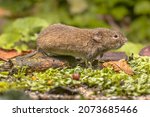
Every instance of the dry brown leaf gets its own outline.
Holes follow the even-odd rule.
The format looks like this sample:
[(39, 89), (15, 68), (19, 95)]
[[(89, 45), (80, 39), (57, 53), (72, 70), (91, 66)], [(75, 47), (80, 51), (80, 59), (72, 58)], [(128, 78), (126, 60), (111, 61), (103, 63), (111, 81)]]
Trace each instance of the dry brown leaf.
[(126, 61), (127, 60), (122, 59), (118, 61), (111, 61), (103, 63), (103, 66), (106, 67), (112, 67), (114, 71), (118, 72), (123, 71), (127, 74), (132, 75), (133, 75), (133, 71), (131, 67), (130, 67)]
[(24, 55), (33, 51), (30, 50), (28, 51), (17, 52), (17, 51), (13, 49), (11, 50), (7, 50), (0, 48), (0, 60), (4, 60), (5, 61), (9, 60), (9, 59), (17, 56)]

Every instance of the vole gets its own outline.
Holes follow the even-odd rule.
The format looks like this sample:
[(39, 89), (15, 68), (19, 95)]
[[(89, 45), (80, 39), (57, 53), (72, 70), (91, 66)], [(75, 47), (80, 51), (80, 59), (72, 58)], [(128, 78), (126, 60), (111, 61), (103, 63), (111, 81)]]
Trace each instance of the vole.
[[(13, 67), (14, 65), (25, 66), (29, 66), (34, 69), (37, 68), (45, 68), (57, 66), (63, 66), (62, 63), (65, 63), (64, 62), (57, 58), (52, 56), (56, 56), (62, 55), (65, 57), (66, 55), (70, 57), (66, 57), (68, 58), (73, 58), (71, 57), (77, 58), (81, 58), (85, 61), (86, 65), (86, 66), (94, 60), (100, 55), (102, 56), (104, 52), (105, 52), (111, 49), (116, 49), (122, 46), (127, 40), (127, 39), (121, 32), (105, 28), (101, 28), (87, 29), (79, 28), (62, 24), (54, 24), (41, 31), (37, 39), (37, 51), (35, 51), (26, 55), (22, 56), (18, 56), (17, 58), (13, 60), (13, 59), (7, 62), (6, 63), (5, 67), (1, 67), (4, 68), (9, 69)], [(45, 61), (44, 60), (45, 57), (47, 57)], [(41, 64), (36, 64), (40, 62)], [(0, 71), (3, 71), (3, 69), (1, 70), (0, 68)], [(55, 62), (51, 61), (55, 60)], [(50, 56), (51, 56), (53, 57), (48, 57)]]
[(39, 49), (40, 50), (41, 50), (45, 53), (51, 56), (54, 55), (67, 55), (75, 57), (77, 57), (90, 61), (94, 59), (99, 55), (103, 55), (103, 53), (111, 49), (116, 49), (121, 47), (127, 40), (127, 39), (121, 32), (105, 28), (101, 28), (87, 29), (79, 28), (62, 24), (54, 24), (49, 26), (40, 33), (37, 40), (37, 45)]

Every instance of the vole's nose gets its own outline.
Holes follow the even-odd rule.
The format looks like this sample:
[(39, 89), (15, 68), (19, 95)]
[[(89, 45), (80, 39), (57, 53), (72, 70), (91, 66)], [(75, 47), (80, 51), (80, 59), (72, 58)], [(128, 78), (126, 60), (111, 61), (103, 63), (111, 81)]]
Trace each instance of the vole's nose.
[(129, 40), (127, 38), (124, 38), (123, 43), (125, 43)]

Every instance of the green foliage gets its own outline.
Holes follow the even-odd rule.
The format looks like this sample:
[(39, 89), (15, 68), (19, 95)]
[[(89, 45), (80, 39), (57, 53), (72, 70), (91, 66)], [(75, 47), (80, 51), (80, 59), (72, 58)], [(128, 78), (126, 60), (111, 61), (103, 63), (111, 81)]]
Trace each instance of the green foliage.
[(0, 47), (4, 49), (14, 49), (18, 51), (27, 50), (30, 48), (27, 46), (27, 43), (23, 43), (21, 39), (22, 38), (21, 34), (17, 33), (5, 33), (1, 35), (0, 38), (0, 44), (1, 46)]
[(140, 51), (144, 46), (144, 45), (137, 43), (127, 42), (126, 44), (116, 51), (121, 51), (126, 53), (126, 54), (130, 56), (133, 52), (134, 55), (138, 55)]
[(26, 71), (28, 67), (26, 66), (21, 67), (21, 68), (17, 66), (16, 67), (15, 69), (17, 69), (17, 73), (13, 75), (15, 76), (14, 77), (18, 79), (21, 78), (25, 77)]
[(7, 27), (5, 29), (3, 34), (1, 35), (0, 36), (0, 47), (4, 48), (5, 49), (15, 49), (19, 51), (24, 50), (30, 49), (29, 48), (28, 44), (32, 41), (35, 41), (37, 37), (37, 35), (40, 31), (40, 30), (48, 25), (48, 23), (44, 20), (40, 18), (33, 17), (30, 17), (26, 18), (18, 19), (11, 24)]
[(0, 0), (0, 6), (4, 7), (11, 10), (11, 12), (15, 13), (16, 14), (24, 14), (22, 13), (26, 14), (26, 12), (29, 12), (33, 7), (33, 6), (35, 3), (41, 1), (39, 0), (12, 0), (14, 1), (10, 0)]
[[(94, 70), (90, 68), (83, 68), (79, 66), (78, 66), (74, 68), (54, 69), (50, 68), (44, 72), (35, 72), (31, 75), (26, 75), (25, 69), (23, 69), (18, 73), (13, 76), (14, 77), (11, 84), (8, 85), (8, 81), (4, 79), (0, 86), (1, 88), (1, 92), (10, 89), (20, 89), (43, 92), (48, 91), (53, 88), (59, 86), (79, 86), (83, 84), (85, 84), (89, 87), (94, 87), (96, 88), (105, 95), (110, 96), (110, 95), (129, 96), (136, 96), (146, 94), (150, 94), (150, 57), (134, 57), (134, 59), (130, 61), (129, 60), (130, 67), (131, 65), (133, 72), (134, 70), (134, 75), (131, 76), (123, 72), (118, 73), (114, 72), (111, 68), (105, 68), (101, 70), (100, 69), (96, 69)], [(73, 80), (71, 75), (75, 73), (79, 73), (80, 75), (80, 80)]]
[(113, 8), (111, 12), (112, 15), (115, 19), (120, 21), (121, 20), (127, 15), (130, 13), (128, 13), (129, 11), (125, 8), (127, 7), (122, 6), (118, 6), (120, 7)]
[(1, 81), (0, 84), (0, 93), (5, 92), (9, 89), (9, 83)]
[(134, 10), (135, 14), (140, 15), (145, 15), (150, 14), (150, 1), (146, 0), (147, 1), (138, 1), (135, 5)]
[(145, 42), (143, 41), (148, 42), (150, 42), (150, 25), (149, 18), (145, 16), (142, 16), (138, 18), (133, 21), (130, 27), (131, 27), (129, 31), (131, 32), (128, 34), (128, 35), (130, 39), (134, 42)]
[[(129, 39), (130, 41), (135, 42), (145, 43), (150, 42), (150, 28), (149, 30), (150, 24), (149, 22), (150, 18), (150, 0), (96, 0), (63, 0), (44, 0), (44, 2), (41, 0), (12, 0), (1, 0), (0, 3), (2, 7), (9, 9), (12, 11), (12, 17), (19, 17), (30, 16), (30, 15), (39, 17), (44, 19), (50, 23), (48, 24), (56, 23), (60, 22), (61, 23), (72, 25), (80, 27), (113, 27), (114, 25), (120, 27), (125, 33)], [(23, 28), (26, 25), (22, 25)], [(28, 38), (27, 40), (31, 38), (26, 37)]]

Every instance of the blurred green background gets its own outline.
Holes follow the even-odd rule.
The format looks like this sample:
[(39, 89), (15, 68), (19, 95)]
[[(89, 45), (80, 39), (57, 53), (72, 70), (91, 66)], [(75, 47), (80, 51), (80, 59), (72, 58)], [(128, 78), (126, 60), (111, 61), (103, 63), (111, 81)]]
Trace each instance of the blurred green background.
[(36, 48), (36, 43), (30, 43), (35, 41), (41, 29), (51, 24), (56, 23), (62, 23), (79, 27), (93, 28), (96, 27), (105, 27), (117, 29), (121, 30), (127, 37), (129, 41), (126, 45), (121, 48), (120, 51), (125, 51), (129, 54), (133, 53), (137, 54), (142, 47), (150, 44), (150, 0), (0, 0), (0, 48), (10, 49), (14, 48), (19, 51), (34, 48)]

